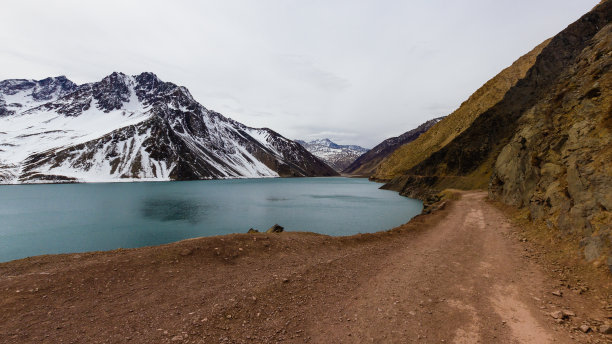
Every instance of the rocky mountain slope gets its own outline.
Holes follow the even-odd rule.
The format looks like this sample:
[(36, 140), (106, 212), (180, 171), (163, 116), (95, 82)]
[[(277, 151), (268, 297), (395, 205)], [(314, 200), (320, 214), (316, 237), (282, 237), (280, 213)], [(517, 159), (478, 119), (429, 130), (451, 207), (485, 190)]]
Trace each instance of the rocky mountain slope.
[(385, 140), (358, 158), (342, 171), (345, 173), (361, 176), (370, 176), (374, 174), (381, 162), (395, 151), (395, 150), (403, 145), (413, 141), (428, 130), (435, 124), (445, 117), (440, 117), (425, 122), (416, 128), (409, 131), (399, 136), (390, 138)]
[[(422, 197), (433, 191), (448, 187), (469, 188), (488, 188), (491, 197), (525, 209), (533, 220), (541, 220), (546, 226), (581, 237), (585, 256), (588, 260), (602, 260), (612, 247), (612, 102), (611, 93), (612, 43), (612, 0), (604, 1), (550, 40), (537, 56), (536, 60), (523, 77), (504, 94), (503, 98), (474, 119), (469, 126), (447, 144), (416, 164), (401, 167), (407, 171), (384, 186), (404, 194)], [(612, 268), (612, 258), (607, 258), (608, 265)]]
[(396, 149), (390, 156), (380, 163), (373, 178), (377, 180), (388, 180), (401, 175), (433, 153), (445, 146), (469, 127), (475, 119), (503, 98), (506, 92), (520, 80), (534, 64), (537, 57), (549, 41), (545, 41), (488, 81), (466, 100), (461, 105), (458, 109), (443, 119), (429, 130), (415, 140)]
[[(548, 226), (567, 232), (577, 232), (585, 237), (582, 243), (585, 247), (585, 259), (596, 260), (604, 250), (604, 245), (610, 247), (612, 243), (612, 72), (612, 24), (607, 24), (591, 39), (575, 60), (571, 68), (565, 69), (548, 95), (523, 114), (511, 139), (502, 149), (495, 162), (489, 190), (492, 197), (516, 206), (529, 208), (532, 219), (544, 219)], [(612, 268), (612, 255), (609, 263)]]
[(336, 171), (341, 172), (357, 158), (369, 150), (368, 149), (355, 145), (339, 145), (328, 139), (320, 139), (307, 142), (300, 140), (295, 140), (303, 146), (310, 152), (324, 161)]
[(77, 85), (62, 77), (39, 80), (7, 80), (0, 82), (0, 183), (65, 182), (94, 182), (128, 180), (184, 180), (222, 178), (337, 175), (337, 173), (298, 144), (269, 129), (251, 128), (207, 109), (195, 101), (187, 89), (161, 80), (150, 72), (131, 77), (121, 73), (113, 73), (99, 82)]

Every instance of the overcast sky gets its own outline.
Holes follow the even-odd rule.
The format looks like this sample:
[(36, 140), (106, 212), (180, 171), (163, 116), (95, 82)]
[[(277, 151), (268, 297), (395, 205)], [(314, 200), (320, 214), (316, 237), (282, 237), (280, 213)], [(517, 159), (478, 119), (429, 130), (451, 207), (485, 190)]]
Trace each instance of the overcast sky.
[(186, 86), (202, 105), (250, 126), (271, 128), (292, 139), (310, 139), (328, 137), (341, 144), (359, 144), (370, 148), (386, 138), (398, 135), (429, 119), (448, 114), (486, 81), (541, 42), (557, 33), (597, 4), (598, 0), (442, 0), (383, 1), (285, 0), (219, 1), (53, 0), (3, 0), (0, 20), (0, 80), (11, 78), (41, 78), (64, 75), (78, 84), (97, 81), (116, 70), (133, 75), (145, 71), (155, 72), (162, 80)]

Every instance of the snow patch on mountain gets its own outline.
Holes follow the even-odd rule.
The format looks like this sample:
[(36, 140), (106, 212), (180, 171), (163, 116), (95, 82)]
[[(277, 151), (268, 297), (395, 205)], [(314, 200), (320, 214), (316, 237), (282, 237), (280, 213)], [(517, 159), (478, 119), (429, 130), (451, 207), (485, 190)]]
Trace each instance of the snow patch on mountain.
[(295, 140), (305, 147), (311, 153), (325, 161), (330, 167), (339, 172), (348, 166), (360, 156), (369, 150), (368, 149), (355, 145), (339, 145), (327, 138), (323, 139), (319, 139), (307, 142), (300, 140)]
[(296, 143), (268, 129), (250, 128), (205, 108), (195, 101), (187, 89), (159, 80), (153, 73), (142, 73), (136, 77), (114, 72), (99, 82), (78, 86), (63, 77), (35, 80), (6, 80), (0, 82), (0, 183), (75, 182), (99, 182), (137, 180), (167, 180), (332, 175), (336, 173)]

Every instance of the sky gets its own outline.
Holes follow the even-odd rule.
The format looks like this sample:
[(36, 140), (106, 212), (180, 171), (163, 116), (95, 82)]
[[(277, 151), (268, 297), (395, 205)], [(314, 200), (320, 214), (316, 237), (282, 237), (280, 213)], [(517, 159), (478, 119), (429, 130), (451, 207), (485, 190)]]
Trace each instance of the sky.
[(370, 148), (387, 138), (399, 135), (432, 118), (449, 114), (485, 82), (538, 44), (562, 30), (596, 5), (599, 0), (392, 0), (249, 0), (188, 1), (90, 0), (3, 0), (0, 18), (0, 80), (13, 78), (42, 79), (46, 77), (64, 75), (78, 84), (97, 81), (116, 70), (133, 76), (145, 71), (156, 73), (160, 79), (187, 87), (197, 101), (206, 107), (253, 127), (268, 127), (291, 139), (329, 138), (340, 144), (357, 144)]

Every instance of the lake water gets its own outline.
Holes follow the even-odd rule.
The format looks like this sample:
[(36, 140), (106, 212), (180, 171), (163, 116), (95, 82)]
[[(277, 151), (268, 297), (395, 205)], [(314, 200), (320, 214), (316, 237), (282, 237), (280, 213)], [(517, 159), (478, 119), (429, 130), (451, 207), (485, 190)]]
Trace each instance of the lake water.
[(395, 192), (377, 189), (381, 185), (362, 179), (332, 177), (328, 178), (256, 179), (170, 182), (28, 185), (0, 186), (0, 262), (41, 254), (78, 252), (157, 245), (195, 237), (234, 233), (245, 233), (252, 227), (263, 231), (277, 223), (289, 231), (308, 231), (337, 236), (385, 230), (405, 223), (422, 210), (422, 202), (400, 196)]

